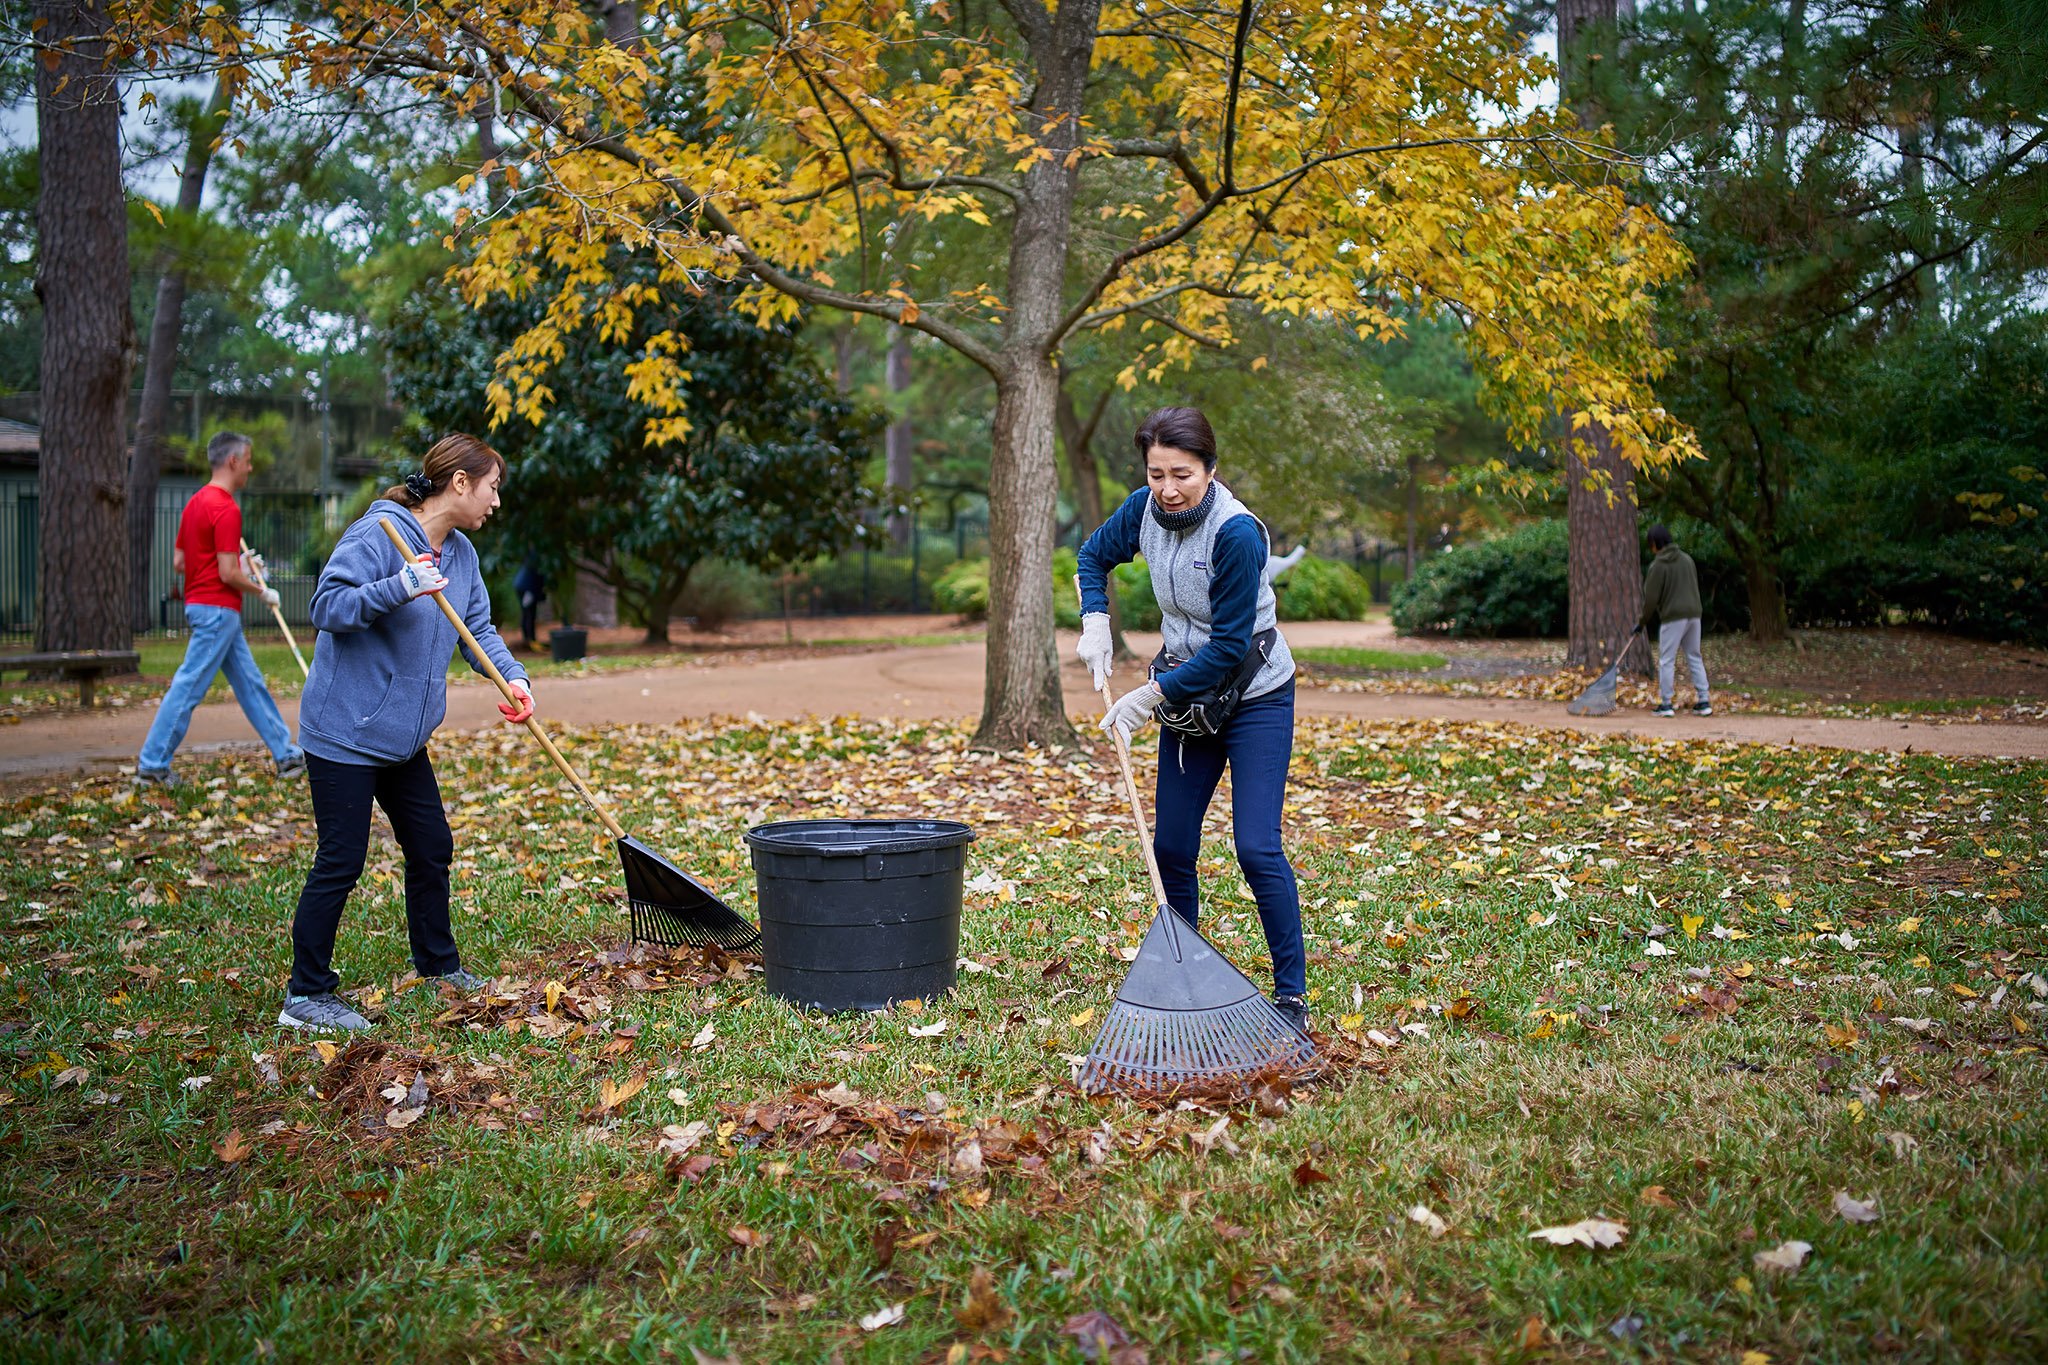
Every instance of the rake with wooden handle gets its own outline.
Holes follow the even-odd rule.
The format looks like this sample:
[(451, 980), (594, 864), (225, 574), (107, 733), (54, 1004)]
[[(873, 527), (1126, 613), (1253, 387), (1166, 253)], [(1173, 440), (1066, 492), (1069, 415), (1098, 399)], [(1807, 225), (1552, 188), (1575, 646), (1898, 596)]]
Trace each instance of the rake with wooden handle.
[[(729, 951), (749, 950), (759, 943), (759, 930), (704, 886), (626, 832), (608, 808), (569, 763), (534, 716), (523, 722), (530, 735), (586, 802), (616, 842), (627, 890), (634, 939), (670, 945), (718, 946)], [(519, 707), (522, 702), (442, 592), (433, 596), (478, 665), (497, 686), (508, 704)], [(406, 563), (422, 563), (387, 516), (378, 520)]]
[[(1310, 1064), (1317, 1055), (1312, 1041), (1284, 1017), (1252, 982), (1169, 905), (1134, 776), (1126, 735), (1112, 726), (1122, 779), (1157, 902), (1153, 921), (1076, 1077), (1081, 1090), (1166, 1093)], [(1114, 704), (1106, 679), (1100, 688), (1107, 708)]]
[[(272, 604), (270, 608), (304, 677), (309, 677), (309, 667), (281, 610), (281, 605)], [(268, 586), (263, 573), (256, 566), (255, 555), (245, 538), (240, 540), (241, 551), (249, 559), (251, 571), (259, 589), (266, 590)]]

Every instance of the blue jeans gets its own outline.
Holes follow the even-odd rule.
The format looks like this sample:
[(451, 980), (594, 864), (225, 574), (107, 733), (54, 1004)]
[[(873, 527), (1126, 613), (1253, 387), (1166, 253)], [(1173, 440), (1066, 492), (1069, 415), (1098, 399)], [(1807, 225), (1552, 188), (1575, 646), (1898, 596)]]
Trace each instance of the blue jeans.
[(225, 672), (240, 706), (279, 765), (302, 757), (243, 636), (239, 611), (203, 604), (187, 604), (186, 611), (189, 634), (187, 652), (159, 706), (139, 756), (138, 768), (149, 773), (166, 771), (187, 730), (193, 710), (202, 702), (217, 673)]
[(1256, 903), (1273, 966), (1275, 994), (1305, 995), (1305, 956), (1297, 882), (1282, 845), (1283, 800), (1292, 747), (1296, 688), (1291, 680), (1282, 687), (1240, 704), (1218, 737), (1196, 738), (1162, 730), (1156, 797), (1155, 851), (1170, 905), (1190, 924), (1197, 924), (1200, 902), (1197, 869), (1203, 819), (1227, 763), (1233, 782), (1232, 816), (1235, 853)]

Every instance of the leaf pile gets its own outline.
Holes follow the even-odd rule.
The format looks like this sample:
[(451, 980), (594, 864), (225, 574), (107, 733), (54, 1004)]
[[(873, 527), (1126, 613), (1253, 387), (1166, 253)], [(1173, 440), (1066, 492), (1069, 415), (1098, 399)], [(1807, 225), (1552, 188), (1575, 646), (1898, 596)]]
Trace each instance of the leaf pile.
[[(319, 1099), (357, 1115), (374, 1136), (387, 1136), (433, 1113), (467, 1117), (487, 1128), (502, 1130), (517, 1105), (501, 1086), (502, 1068), (494, 1064), (435, 1058), (431, 1054), (384, 1041), (358, 1038), (336, 1052), (323, 1069), (316, 1089)], [(528, 1121), (539, 1116), (527, 1110), (516, 1115)]]

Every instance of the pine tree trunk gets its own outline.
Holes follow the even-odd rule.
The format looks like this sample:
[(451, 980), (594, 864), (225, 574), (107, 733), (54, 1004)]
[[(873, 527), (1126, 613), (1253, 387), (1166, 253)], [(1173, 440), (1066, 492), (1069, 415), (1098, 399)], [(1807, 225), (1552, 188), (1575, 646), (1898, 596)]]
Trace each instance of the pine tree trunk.
[(991, 443), (990, 494), (991, 579), (983, 716), (973, 742), (977, 748), (1010, 749), (1028, 744), (1067, 745), (1077, 741), (1064, 711), (1055, 641), (1050, 575), (1059, 495), (1054, 443), (1058, 381), (1049, 350), (1060, 319), (1078, 171), (1073, 154), (1082, 141), (1081, 110), (1102, 0), (1067, 0), (1052, 11), (1038, 10), (1030, 37), (1039, 78), (1031, 109), (1039, 143), (1052, 154), (1025, 172), (1012, 229), (1005, 339), (996, 373), (998, 394)]
[[(895, 504), (907, 505), (915, 484), (913, 425), (908, 413), (900, 408), (885, 431), (885, 479)], [(886, 357), (886, 382), (893, 399), (900, 404), (911, 385), (911, 366), (912, 356), (909, 330), (896, 327)], [(895, 511), (888, 517), (888, 529), (892, 544), (900, 554), (908, 552), (915, 512)]]
[[(1567, 485), (1569, 620), (1567, 665), (1605, 669), (1639, 617), (1641, 606), (1641, 572), (1632, 468), (1615, 449), (1606, 431), (1596, 423), (1568, 435), (1563, 462)], [(1604, 117), (1591, 98), (1588, 70), (1602, 55), (1597, 44), (1581, 31), (1590, 23), (1612, 28), (1617, 16), (1617, 0), (1556, 0), (1559, 40), (1560, 102), (1574, 109), (1582, 127), (1598, 127)], [(1646, 642), (1637, 641), (1623, 661), (1623, 671), (1647, 675), (1655, 662)], [(1582, 456), (1568, 447), (1581, 441), (1587, 449)]]
[(33, 7), (37, 41), (55, 61), (35, 60), (40, 178), (37, 290), (44, 314), (39, 482), (38, 651), (130, 648), (129, 538), (125, 512), (125, 441), (129, 376), (134, 362), (135, 336), (130, 307), (125, 208), (120, 159), (120, 103), (104, 39), (108, 21), (102, 0), (40, 1)]
[[(181, 327), (187, 278), (173, 251), (166, 247), (156, 261), (159, 277), (127, 483), (131, 586), (131, 620), (135, 631), (146, 631), (154, 625), (155, 606), (150, 593), (157, 493)], [(224, 121), (230, 100), (224, 83), (217, 81), (211, 101), (193, 127), (183, 168), (176, 208), (182, 220), (198, 213), (215, 140)]]
[[(1632, 466), (1614, 450), (1604, 431), (1590, 426), (1582, 432), (1590, 460), (1567, 454), (1569, 567), (1569, 643), (1566, 664), (1605, 670), (1641, 617), (1641, 568), (1636, 533), (1637, 514)], [(1646, 641), (1637, 640), (1622, 663), (1624, 672), (1647, 674), (1655, 663)]]

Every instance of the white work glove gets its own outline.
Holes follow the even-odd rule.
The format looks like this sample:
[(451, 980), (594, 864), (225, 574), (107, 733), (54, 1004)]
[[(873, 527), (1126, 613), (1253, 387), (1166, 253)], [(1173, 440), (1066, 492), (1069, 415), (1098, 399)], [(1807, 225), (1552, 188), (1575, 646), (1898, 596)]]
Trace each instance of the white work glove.
[(263, 602), (272, 609), (281, 609), (281, 597), (277, 590), (266, 585), (260, 588), (258, 594)]
[(267, 581), (267, 563), (261, 555), (252, 549), (241, 551), (240, 561), (243, 574), (253, 580)]
[(434, 563), (429, 561), (407, 563), (397, 576), (405, 586), (409, 599), (416, 599), (426, 594), (443, 592), (448, 582)]
[(1153, 709), (1164, 700), (1163, 693), (1156, 684), (1148, 681), (1125, 694), (1111, 705), (1101, 723), (1103, 730), (1119, 733), (1126, 742), (1136, 730), (1151, 720)]
[(514, 694), (521, 699), (522, 705), (518, 707), (502, 702), (497, 706), (508, 724), (523, 724), (535, 714), (535, 703), (529, 681), (521, 679), (508, 680), (508, 685)]
[(1306, 545), (1300, 545), (1285, 556), (1269, 556), (1266, 565), (1265, 579), (1270, 583), (1299, 563), (1307, 551)]
[(1089, 613), (1082, 618), (1082, 633), (1076, 652), (1078, 658), (1090, 669), (1095, 689), (1100, 692), (1112, 672), (1113, 646), (1110, 619), (1107, 613)]

